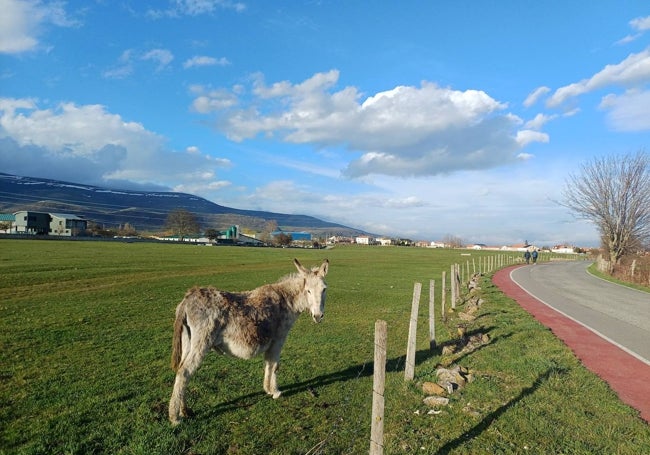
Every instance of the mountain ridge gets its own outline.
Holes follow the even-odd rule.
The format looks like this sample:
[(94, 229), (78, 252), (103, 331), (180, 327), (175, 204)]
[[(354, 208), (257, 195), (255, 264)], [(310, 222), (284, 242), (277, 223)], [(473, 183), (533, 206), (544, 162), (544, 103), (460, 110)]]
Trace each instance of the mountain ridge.
[(256, 231), (261, 231), (270, 222), (274, 221), (284, 231), (308, 231), (316, 234), (349, 235), (366, 234), (362, 230), (326, 221), (307, 215), (278, 213), (259, 210), (238, 209), (217, 204), (199, 196), (187, 193), (156, 191), (123, 190), (44, 178), (21, 176), (0, 172), (0, 212), (13, 212), (25, 210), (67, 213), (79, 216), (102, 225), (117, 226), (128, 223), (140, 231), (155, 231), (163, 229), (168, 213), (173, 210), (184, 209), (194, 214), (203, 228), (223, 229), (235, 224)]

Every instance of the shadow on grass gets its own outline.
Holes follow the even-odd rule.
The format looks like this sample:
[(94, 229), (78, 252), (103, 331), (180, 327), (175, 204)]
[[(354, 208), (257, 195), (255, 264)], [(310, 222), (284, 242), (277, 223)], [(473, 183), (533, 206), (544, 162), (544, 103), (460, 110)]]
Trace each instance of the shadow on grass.
[(523, 389), (518, 396), (514, 398), (507, 403), (486, 416), (482, 421), (469, 430), (442, 446), (436, 453), (440, 455), (446, 454), (453, 450), (458, 448), (464, 443), (477, 437), (486, 430), (498, 419), (505, 413), (523, 399), (531, 395), (553, 375), (558, 373), (558, 369), (550, 368), (543, 373), (541, 373), (531, 386)]
[[(317, 389), (332, 384), (345, 382), (365, 377), (372, 376), (374, 371), (374, 364), (371, 360), (365, 363), (352, 366), (337, 372), (320, 375), (308, 380), (291, 384), (284, 385), (280, 384), (280, 389), (283, 397), (289, 397), (300, 393), (307, 392), (316, 398), (318, 395)], [(210, 417), (236, 409), (250, 407), (254, 405), (263, 399), (270, 399), (266, 393), (261, 391), (240, 396), (232, 400), (220, 404), (210, 410)], [(405, 363), (406, 357), (405, 355), (386, 360), (386, 372), (396, 372), (403, 371)], [(439, 355), (439, 349), (433, 351), (429, 350), (421, 350), (416, 352), (415, 360), (416, 364), (421, 363), (434, 356)]]

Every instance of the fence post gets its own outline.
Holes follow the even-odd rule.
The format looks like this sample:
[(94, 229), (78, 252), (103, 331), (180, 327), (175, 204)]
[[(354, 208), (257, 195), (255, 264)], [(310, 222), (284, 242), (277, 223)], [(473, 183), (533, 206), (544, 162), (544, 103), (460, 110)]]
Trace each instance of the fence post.
[(460, 264), (456, 264), (454, 265), (455, 269), (454, 277), (455, 285), (455, 297), (453, 301), (453, 308), (455, 308), (459, 300), (460, 302), (461, 286), (461, 268)]
[(435, 332), (435, 281), (430, 279), (429, 296), (429, 346), (431, 351), (435, 350), (436, 345)]
[(445, 322), (446, 320), (446, 313), (445, 309), (446, 299), (446, 271), (442, 271), (442, 277), (441, 282), (442, 280), (441, 293), (441, 309), (442, 321)]
[(456, 272), (456, 264), (451, 264), (450, 277), (451, 299), (451, 308), (455, 310), (456, 302), (456, 276), (455, 278)]
[(456, 264), (456, 276), (455, 274), (456, 282), (456, 296), (455, 303), (458, 303), (460, 300), (461, 290), (462, 274), (461, 276), (462, 271), (462, 267), (460, 264)]
[(384, 402), (385, 378), (386, 351), (387, 345), (387, 322), (382, 320), (377, 320), (375, 324), (375, 339), (374, 362), (373, 387), (372, 419), (371, 423), (370, 455), (383, 455)]
[(421, 290), (421, 283), (416, 282), (414, 285), (411, 313), (410, 319), (408, 343), (406, 356), (405, 369), (405, 380), (413, 380), (414, 376), (416, 341), (417, 324), (419, 305)]

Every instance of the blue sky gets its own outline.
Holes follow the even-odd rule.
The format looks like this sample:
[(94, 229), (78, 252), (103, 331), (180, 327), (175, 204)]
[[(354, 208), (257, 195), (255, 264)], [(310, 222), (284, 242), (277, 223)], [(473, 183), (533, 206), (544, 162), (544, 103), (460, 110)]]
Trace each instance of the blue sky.
[(0, 1), (0, 172), (132, 189), (187, 191), (229, 207), (311, 215), (380, 234), (436, 241), (450, 234), (471, 242), (499, 245), (516, 243), (598, 245), (598, 233), (590, 223), (576, 218), (559, 203), (567, 176), (593, 157), (647, 151), (650, 134), (650, 4), (646, 1), (415, 1), (411, 2), (166, 0)]

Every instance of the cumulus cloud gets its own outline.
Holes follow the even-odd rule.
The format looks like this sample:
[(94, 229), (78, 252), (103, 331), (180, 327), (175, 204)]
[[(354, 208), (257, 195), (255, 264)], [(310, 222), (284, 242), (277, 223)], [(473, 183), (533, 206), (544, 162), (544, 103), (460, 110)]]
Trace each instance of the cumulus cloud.
[(556, 107), (562, 104), (571, 98), (609, 86), (628, 87), (633, 87), (650, 82), (650, 48), (647, 48), (641, 52), (635, 54), (631, 54), (618, 64), (608, 65), (590, 78), (558, 88), (547, 101), (547, 107)]
[(318, 73), (300, 83), (282, 81), (267, 85), (261, 74), (255, 74), (248, 91), (237, 90), (194, 88), (195, 98), (192, 105), (197, 112), (216, 114), (216, 128), (237, 142), (260, 135), (295, 144), (311, 144), (321, 147), (343, 147), (356, 156), (343, 172), (349, 177), (358, 177), (371, 174), (383, 174), (401, 176), (432, 175), (463, 169), (488, 168), (515, 161), (522, 146), (536, 140), (547, 141), (548, 137), (542, 134), (528, 134), (524, 144), (517, 132), (522, 120), (506, 111), (507, 105), (478, 90), (456, 90), (425, 81), (419, 86), (399, 86), (367, 97), (354, 87), (336, 88), (340, 72), (334, 70), (324, 73)]
[(0, 53), (16, 54), (36, 49), (39, 44), (39, 38), (47, 24), (61, 27), (69, 27), (78, 26), (79, 22), (69, 17), (61, 2), (52, 2), (44, 3), (39, 0), (0, 0), (0, 9), (2, 13), (0, 17)]
[(195, 56), (183, 62), (183, 67), (187, 69), (192, 67), (215, 66), (226, 66), (231, 64), (225, 57), (218, 58), (207, 56)]
[(167, 148), (165, 138), (145, 129), (140, 123), (126, 121), (120, 116), (109, 112), (101, 105), (78, 105), (71, 103), (63, 103), (53, 108), (42, 109), (34, 99), (0, 99), (0, 170), (21, 175), (69, 180), (92, 184), (123, 185), (127, 182), (145, 182), (157, 188), (186, 179), (196, 186), (202, 185), (207, 189), (217, 181), (214, 177), (215, 170), (229, 164), (228, 160), (215, 158), (197, 153), (178, 153)]

